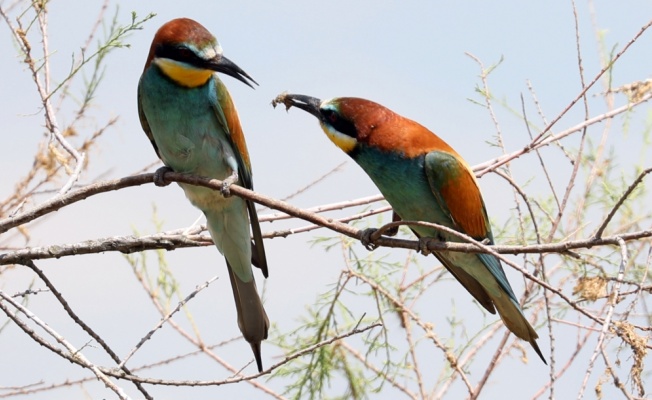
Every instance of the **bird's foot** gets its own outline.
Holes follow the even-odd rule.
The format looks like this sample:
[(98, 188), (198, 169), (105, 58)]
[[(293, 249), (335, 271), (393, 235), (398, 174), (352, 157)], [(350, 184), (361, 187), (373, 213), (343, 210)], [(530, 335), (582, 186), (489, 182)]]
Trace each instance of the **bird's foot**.
[(379, 246), (373, 242), (375, 241), (372, 237), (372, 235), (378, 230), (375, 228), (368, 228), (362, 231), (361, 232), (361, 236), (360, 240), (362, 244), (368, 251), (373, 251)]
[[(386, 236), (392, 237), (396, 236), (399, 230), (399, 225), (395, 225), (397, 226), (394, 226), (384, 230), (383, 235)], [(394, 211), (393, 210), (392, 217), (392, 222), (398, 222), (402, 221), (402, 218)]]
[(429, 250), (428, 246), (432, 238), (426, 237), (419, 237), (418, 242), (419, 240), (419, 251), (422, 255), (427, 256), (433, 253)]
[(238, 180), (238, 174), (235, 170), (232, 174), (223, 180), (222, 185), (220, 191), (223, 197), (227, 198), (231, 196), (230, 187), (233, 184)]
[(170, 167), (164, 166), (157, 169), (154, 173), (154, 184), (159, 187), (163, 187), (168, 185), (172, 182), (166, 180), (164, 175), (168, 172), (173, 172), (173, 171)]
[(397, 235), (399, 230), (399, 226), (395, 226), (388, 228), (383, 231), (383, 236), (393, 237)]

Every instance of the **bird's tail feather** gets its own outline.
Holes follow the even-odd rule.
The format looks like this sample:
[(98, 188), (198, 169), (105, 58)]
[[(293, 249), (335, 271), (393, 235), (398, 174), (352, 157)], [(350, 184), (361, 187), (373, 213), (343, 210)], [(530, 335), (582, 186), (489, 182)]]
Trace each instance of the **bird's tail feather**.
[[(538, 335), (523, 314), (517, 302), (498, 259), (492, 256), (473, 258), (470, 269), (462, 268), (447, 258), (444, 254), (434, 253), (439, 260), (474, 297), (482, 305), (491, 313), (495, 313), (494, 306), (506, 327), (518, 337), (529, 342), (542, 360), (547, 363), (536, 341)], [(479, 260), (481, 265), (477, 264)]]
[(213, 240), (220, 251), (225, 257), (237, 312), (238, 326), (244, 337), (250, 344), (255, 356), (258, 370), (262, 372), (261, 349), (261, 341), (266, 339), (268, 335), (269, 321), (257, 291), (255, 280), (252, 271), (252, 244), (250, 236), (249, 221), (246, 206), (241, 198), (233, 198), (229, 206), (215, 212), (211, 210), (204, 212), (207, 218), (207, 226)]
[(508, 329), (518, 337), (523, 340), (528, 341), (544, 363), (547, 363), (536, 341), (538, 335), (527, 319), (524, 316), (519, 305), (506, 295), (499, 296), (501, 297), (492, 296), (493, 302), (502, 320)]
[(257, 291), (256, 285), (253, 279), (249, 282), (244, 282), (239, 279), (227, 261), (227, 265), (235, 303), (237, 312), (238, 326), (244, 337), (250, 344), (254, 353), (259, 372), (262, 371), (261, 346), (261, 341), (268, 338), (269, 321), (266, 313)]

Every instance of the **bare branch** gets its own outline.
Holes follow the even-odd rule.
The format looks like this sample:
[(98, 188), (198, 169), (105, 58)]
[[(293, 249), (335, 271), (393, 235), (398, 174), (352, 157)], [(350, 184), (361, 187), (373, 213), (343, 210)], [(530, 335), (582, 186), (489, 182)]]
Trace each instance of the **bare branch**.
[[(190, 247), (210, 244), (198, 236), (158, 234), (137, 238), (130, 236), (108, 238), (68, 245), (58, 245), (41, 248), (24, 249), (0, 255), (0, 265), (18, 262), (23, 259), (37, 259), (56, 258), (78, 254), (86, 254), (107, 251), (119, 251), (128, 253), (150, 249), (173, 249), (179, 247)], [(5, 219), (0, 220), (0, 233), (16, 227), (69, 205), (97, 194), (153, 182), (153, 174), (145, 174), (108, 181), (100, 182), (78, 189), (58, 198), (48, 201), (33, 209)], [(619, 239), (630, 241), (652, 237), (652, 229), (596, 239), (569, 240), (564, 242), (523, 246), (491, 246), (491, 252), (506, 254), (537, 253), (566, 253), (572, 250), (597, 246), (617, 245)], [(254, 201), (258, 203), (358, 240), (362, 239), (363, 231), (338, 221), (318, 215), (238, 186), (233, 184), (233, 194)], [(425, 247), (431, 251), (486, 252), (476, 245), (429, 240)], [(165, 176), (167, 180), (203, 186), (217, 190), (221, 187), (222, 181), (169, 172)], [(374, 241), (376, 245), (415, 250), (422, 250), (418, 241), (391, 238), (380, 236)], [(386, 224), (380, 228), (380, 232), (395, 226), (425, 224), (458, 236), (466, 241), (458, 232), (440, 225), (413, 221), (401, 221)], [(284, 237), (292, 232), (280, 231), (276, 236)]]
[(156, 326), (148, 332), (118, 365), (118, 368), (124, 368), (128, 360), (143, 346), (146, 341), (150, 339), (157, 330), (161, 328), (166, 321), (167, 321), (177, 312), (189, 301), (193, 298), (201, 291), (209, 286), (213, 282), (219, 278), (215, 276), (201, 285), (197, 286), (194, 291), (193, 291), (181, 301), (177, 305), (174, 309), (158, 322)]
[(122, 400), (128, 400), (129, 398), (123, 390), (109, 379), (103, 369), (93, 364), (77, 349), (62, 336), (34, 314), (0, 290), (0, 297), (3, 301), (0, 301), (0, 309), (33, 339), (48, 348), (54, 351), (55, 347), (51, 345), (39, 336), (25, 324), (7, 308), (3, 302), (6, 302), (22, 313), (51, 336), (59, 343), (66, 348), (68, 354), (59, 349), (55, 352), (63, 357), (92, 371), (99, 380), (101, 381)]
[[(541, 148), (556, 142), (574, 133), (582, 131), (584, 128), (614, 117), (625, 112), (629, 111), (638, 106), (646, 102), (652, 98), (652, 93), (648, 93), (638, 101), (632, 102), (591, 118), (563, 131), (556, 135), (545, 138), (538, 141), (534, 140), (521, 149), (503, 156), (498, 157), (480, 164), (473, 166), (473, 170), (478, 178), (489, 172), (493, 171), (504, 164), (523, 155), (528, 154), (533, 150)], [(548, 125), (551, 126), (557, 119)]]
[(583, 398), (585, 388), (592, 371), (596, 359), (603, 349), (603, 341), (609, 329), (615, 306), (618, 301), (620, 287), (628, 260), (628, 256), (627, 247), (625, 241), (619, 238), (618, 241), (621, 251), (621, 261), (616, 282), (615, 282), (608, 310), (602, 326), (602, 329), (598, 338), (595, 350), (589, 361), (587, 371), (584, 377), (578, 396), (578, 400)]
[(604, 231), (611, 220), (619, 208), (642, 181), (646, 175), (652, 172), (652, 168), (648, 168), (639, 174), (639, 176), (630, 185), (619, 199), (601, 225), (596, 231), (593, 238), (600, 239)]
[[(523, 149), (521, 154), (513, 153), (510, 155), (501, 158), (477, 174), (481, 176), (488, 172), (493, 170), (515, 158), (532, 150), (543, 146), (546, 140), (542, 140), (545, 134), (549, 132), (556, 123), (581, 99), (585, 96), (587, 92), (613, 65), (643, 34), (652, 24), (652, 20), (649, 20), (635, 35), (613, 58), (606, 66), (602, 68), (589, 84), (581, 91), (557, 117), (553, 119), (533, 141)], [(647, 102), (652, 95), (648, 93), (643, 99)], [(586, 120), (582, 129), (586, 126), (590, 125), (589, 120)], [(555, 141), (564, 136), (560, 134), (555, 137)], [(632, 103), (629, 105), (635, 105), (641, 103)]]
[[(82, 320), (74, 312), (63, 296), (56, 288), (42, 271), (42, 270), (35, 265), (32, 260), (25, 260), (27, 261), (23, 264), (36, 273), (63, 307), (72, 320), (93, 338), (106, 352), (116, 363), (121, 363), (117, 355), (99, 335), (93, 330)], [(146, 399), (153, 400), (153, 398), (140, 384), (136, 384), (137, 389), (141, 392)], [(119, 368), (123, 369), (125, 373), (131, 373), (122, 363)]]

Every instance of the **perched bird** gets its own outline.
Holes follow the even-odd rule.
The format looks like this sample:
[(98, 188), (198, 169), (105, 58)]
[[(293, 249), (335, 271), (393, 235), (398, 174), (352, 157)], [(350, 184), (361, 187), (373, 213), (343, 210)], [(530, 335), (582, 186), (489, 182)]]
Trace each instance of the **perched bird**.
[[(235, 183), (253, 190), (250, 160), (238, 115), (230, 94), (216, 72), (223, 73), (237, 79), (253, 88), (250, 82), (257, 83), (246, 73), (223, 55), (223, 51), (215, 37), (203, 26), (191, 19), (179, 18), (162, 25), (154, 37), (138, 87), (138, 110), (142, 127), (165, 166), (155, 174), (156, 185), (164, 185), (163, 174), (168, 170), (224, 180), (222, 193), (198, 186), (180, 184), (190, 202), (205, 214), (209, 233), (218, 249), (225, 257), (236, 306), (239, 330), (250, 344), (254, 353), (258, 369), (262, 370), (261, 341), (267, 338), (269, 322), (257, 290), (251, 265), (252, 261), (268, 276), (267, 264), (259, 222), (253, 202), (237, 197), (229, 197), (229, 185)], [(253, 235), (253, 244), (250, 235), (250, 224)]]
[[(455, 150), (424, 126), (401, 116), (375, 102), (358, 98), (336, 98), (324, 101), (304, 95), (281, 94), (273, 101), (273, 105), (283, 103), (287, 109), (294, 106), (310, 113), (318, 119), (323, 130), (331, 141), (357, 162), (374, 182), (399, 217), (408, 220), (436, 223), (466, 234), (479, 241), (494, 242), (485, 207), (476, 179), (470, 167)], [(499, 260), (491, 254), (476, 254), (446, 251), (436, 251), (435, 255), (478, 302), (492, 314), (497, 310), (508, 329), (518, 337), (529, 342), (542, 360), (546, 362), (536, 342), (538, 335), (523, 314)], [(443, 241), (461, 242), (460, 238), (432, 227), (410, 226), (418, 238), (436, 238)]]

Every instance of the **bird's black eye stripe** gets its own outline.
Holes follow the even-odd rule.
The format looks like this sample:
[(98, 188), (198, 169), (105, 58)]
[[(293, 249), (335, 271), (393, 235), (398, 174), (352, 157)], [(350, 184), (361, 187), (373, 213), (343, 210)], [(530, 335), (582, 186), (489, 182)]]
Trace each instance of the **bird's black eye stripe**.
[(192, 65), (199, 66), (203, 64), (204, 60), (197, 56), (193, 51), (186, 47), (182, 45), (159, 45), (156, 49), (156, 53), (155, 53), (157, 57), (166, 58), (186, 63)]
[(329, 109), (320, 110), (325, 122), (331, 126), (338, 131), (346, 135), (351, 137), (356, 138), (357, 134), (356, 128), (352, 122), (346, 119), (341, 117), (336, 111)]

